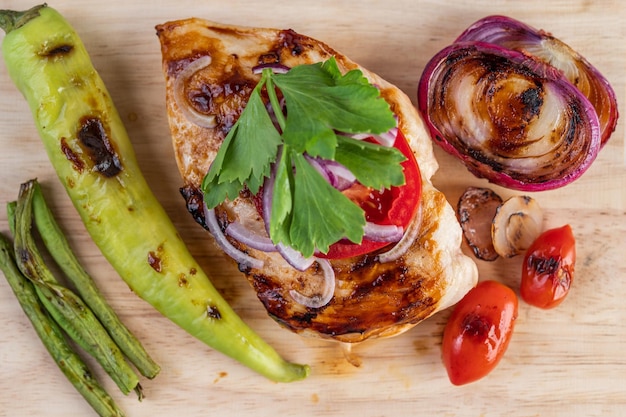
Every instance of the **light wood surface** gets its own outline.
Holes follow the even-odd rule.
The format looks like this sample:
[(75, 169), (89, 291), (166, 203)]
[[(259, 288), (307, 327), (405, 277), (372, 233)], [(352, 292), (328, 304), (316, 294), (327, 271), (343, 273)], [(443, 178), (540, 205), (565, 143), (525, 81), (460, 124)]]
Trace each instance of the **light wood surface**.
[[(549, 31), (583, 54), (605, 74), (616, 90), (620, 104), (625, 103), (626, 78), (625, 5), (620, 1), (513, 1), (495, 0), (419, 1), (201, 1), (80, 1), (59, 0), (48, 3), (64, 14), (80, 33), (125, 122), (147, 179), (194, 254), (241, 316), (287, 359), (310, 364), (313, 371), (307, 380), (290, 384), (274, 384), (195, 340), (132, 294), (97, 251), (61, 187), (38, 138), (26, 105), (0, 63), (0, 232), (8, 232), (4, 203), (16, 198), (20, 183), (37, 176), (57, 216), (81, 259), (96, 278), (107, 298), (164, 369), (157, 379), (141, 381), (147, 398), (142, 402), (119, 393), (100, 371), (95, 372), (129, 416), (361, 416), (617, 416), (626, 411), (626, 308), (626, 259), (623, 241), (626, 231), (626, 166), (623, 122), (589, 171), (579, 181), (559, 190), (535, 194), (551, 227), (571, 223), (577, 239), (578, 261), (574, 286), (568, 299), (556, 310), (542, 311), (522, 303), (512, 343), (499, 367), (483, 381), (457, 388), (449, 383), (440, 359), (440, 339), (449, 311), (442, 312), (400, 337), (357, 345), (348, 356), (339, 345), (300, 337), (280, 328), (267, 315), (243, 277), (208, 243), (204, 232), (191, 219), (177, 190), (181, 183), (175, 166), (164, 108), (164, 86), (154, 25), (173, 19), (196, 16), (226, 23), (287, 28), (321, 39), (400, 87), (414, 99), (417, 82), (427, 60), (475, 20), (490, 14), (506, 14)], [(21, 310), (3, 277), (0, 281), (0, 416), (89, 416), (92, 411), (54, 365)], [(433, 180), (453, 205), (467, 185), (488, 185), (472, 176), (455, 160), (436, 149), (441, 168)], [(521, 259), (478, 263), (482, 279), (497, 279), (517, 289)], [(0, 8), (21, 9), (31, 6), (23, 1), (1, 1)], [(504, 197), (519, 193), (494, 187)]]

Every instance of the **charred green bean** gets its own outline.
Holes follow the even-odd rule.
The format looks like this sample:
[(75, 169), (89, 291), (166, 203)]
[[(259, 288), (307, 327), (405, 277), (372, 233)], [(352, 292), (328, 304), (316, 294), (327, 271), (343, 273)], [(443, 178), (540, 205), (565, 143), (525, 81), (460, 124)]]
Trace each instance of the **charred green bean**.
[(140, 342), (123, 323), (116, 313), (104, 298), (93, 280), (76, 257), (69, 243), (46, 202), (39, 183), (34, 180), (33, 209), (35, 224), (45, 246), (65, 275), (73, 284), (81, 298), (94, 313), (123, 353), (142, 375), (152, 379), (159, 373), (160, 367), (148, 354)]
[(115, 382), (123, 393), (127, 394), (134, 390), (141, 400), (142, 393), (138, 377), (126, 361), (122, 353), (92, 312), (77, 295), (67, 288), (59, 284), (56, 278), (44, 262), (31, 233), (33, 219), (32, 212), (32, 203), (34, 191), (34, 181), (30, 181), (21, 185), (16, 207), (14, 223), (15, 230), (14, 241), (14, 248), (18, 267), (22, 272), (33, 284), (41, 302), (59, 325), (80, 346), (87, 352), (94, 357)]
[(91, 371), (78, 354), (74, 352), (67, 342), (62, 331), (40, 303), (32, 283), (24, 276), (18, 268), (15, 260), (12, 242), (4, 235), (0, 233), (0, 268), (9, 284), (25, 314), (45, 347), (63, 374), (99, 415), (103, 417), (123, 417), (124, 413), (116, 404), (113, 399), (104, 389), (92, 375)]

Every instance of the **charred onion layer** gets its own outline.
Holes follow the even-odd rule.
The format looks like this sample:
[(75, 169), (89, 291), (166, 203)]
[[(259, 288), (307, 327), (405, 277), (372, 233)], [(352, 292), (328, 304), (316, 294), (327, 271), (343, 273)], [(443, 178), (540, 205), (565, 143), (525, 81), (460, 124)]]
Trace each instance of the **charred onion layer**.
[(418, 105), (434, 140), (444, 149), (461, 160), (473, 174), (505, 187), (527, 191), (541, 191), (561, 187), (577, 179), (587, 170), (614, 129), (618, 115), (614, 92), (604, 77), (582, 57), (566, 45), (544, 31), (537, 31), (522, 23), (502, 16), (490, 16), (471, 25), (455, 42), (438, 53), (426, 65), (418, 87)]
[(504, 16), (495, 15), (483, 18), (473, 24), (457, 38), (456, 42), (471, 41), (478, 41), (490, 43), (529, 54), (558, 69), (579, 90), (587, 97), (598, 114), (601, 131), (601, 141), (604, 145), (614, 130), (618, 119), (616, 95), (606, 78), (582, 56), (567, 45), (546, 31), (535, 29), (517, 20)]
[(437, 143), (450, 153), (460, 158), (475, 175), (509, 188), (538, 191), (560, 187), (579, 177), (595, 159), (600, 146), (599, 125), (598, 118), (589, 101), (554, 68), (519, 52), (508, 50), (498, 46), (479, 42), (453, 44), (440, 52), (429, 62), (420, 85), (419, 106), (425, 114), (428, 127)]

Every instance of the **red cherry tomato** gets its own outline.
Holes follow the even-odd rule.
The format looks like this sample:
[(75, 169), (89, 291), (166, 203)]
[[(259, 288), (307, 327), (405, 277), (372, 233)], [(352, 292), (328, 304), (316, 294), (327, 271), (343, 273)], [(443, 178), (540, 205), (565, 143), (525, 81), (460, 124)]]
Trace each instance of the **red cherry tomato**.
[(573, 279), (576, 254), (575, 247), (575, 239), (570, 226), (566, 225), (561, 227), (544, 231), (527, 250), (522, 267), (522, 274), (520, 292), (521, 298), (531, 305), (546, 309), (555, 307), (561, 303), (569, 292)]
[(518, 313), (518, 300), (514, 290), (496, 281), (487, 280), (481, 282), (466, 294), (464, 298), (456, 305), (444, 329), (442, 345), (442, 358), (450, 380), (455, 385), (463, 385), (477, 380), (485, 376), (495, 368), (508, 347)]

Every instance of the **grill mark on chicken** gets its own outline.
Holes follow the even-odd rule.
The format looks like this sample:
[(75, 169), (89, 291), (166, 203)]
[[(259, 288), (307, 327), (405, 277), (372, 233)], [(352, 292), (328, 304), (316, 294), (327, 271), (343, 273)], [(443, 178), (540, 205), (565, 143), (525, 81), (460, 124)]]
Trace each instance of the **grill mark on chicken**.
[[(300, 331), (310, 329), (335, 336), (365, 333), (374, 323), (378, 326), (385, 325), (390, 326), (400, 323), (411, 323), (415, 318), (408, 314), (416, 308), (424, 310), (424, 317), (434, 308), (434, 299), (438, 299), (441, 295), (437, 290), (425, 293), (421, 291), (422, 279), (415, 276), (402, 260), (396, 262), (383, 264), (376, 261), (376, 253), (362, 256), (350, 263), (347, 268), (335, 268), (336, 279), (350, 284), (352, 295), (342, 300), (342, 308), (344, 312), (350, 310), (367, 310), (354, 315), (333, 315), (333, 320), (328, 320), (318, 314), (326, 308), (314, 309), (294, 305), (281, 282), (270, 276), (260, 273), (253, 273), (249, 271), (246, 275), (256, 292), (259, 299), (276, 320), (293, 331)], [(186, 200), (188, 209), (199, 224), (206, 228), (201, 206), (202, 193), (196, 186), (186, 186), (180, 190)], [(246, 246), (230, 238), (234, 246), (245, 252)], [(398, 298), (393, 296), (402, 293)], [(401, 306), (398, 311), (395, 306)], [(402, 288), (408, 289), (402, 292)]]
[(192, 216), (195, 221), (204, 228), (207, 229), (204, 213), (203, 204), (203, 197), (202, 193), (198, 187), (188, 184), (187, 186), (181, 187), (179, 191), (185, 200), (186, 206), (188, 211)]

